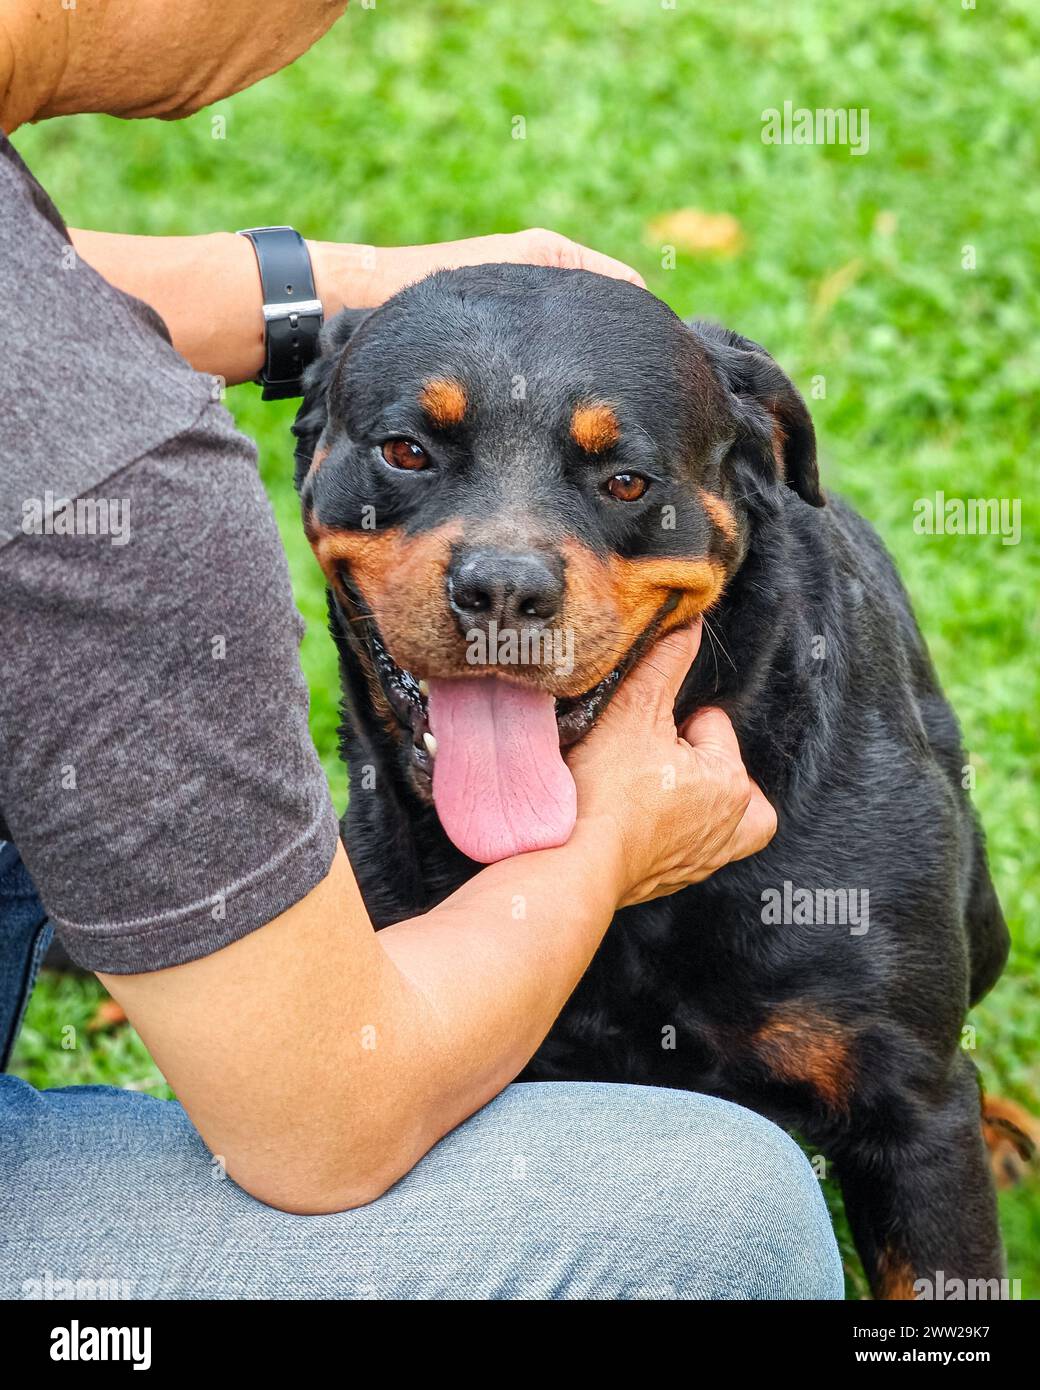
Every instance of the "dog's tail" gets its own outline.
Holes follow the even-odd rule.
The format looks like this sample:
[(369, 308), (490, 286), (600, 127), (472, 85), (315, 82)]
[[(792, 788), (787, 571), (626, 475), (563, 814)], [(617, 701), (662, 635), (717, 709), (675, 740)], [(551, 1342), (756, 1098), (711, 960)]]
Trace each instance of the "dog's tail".
[(982, 1134), (989, 1154), (990, 1164), (996, 1186), (1002, 1190), (1021, 1182), (1040, 1149), (1040, 1121), (1016, 1102), (1000, 1097), (990, 1096), (982, 1092)]

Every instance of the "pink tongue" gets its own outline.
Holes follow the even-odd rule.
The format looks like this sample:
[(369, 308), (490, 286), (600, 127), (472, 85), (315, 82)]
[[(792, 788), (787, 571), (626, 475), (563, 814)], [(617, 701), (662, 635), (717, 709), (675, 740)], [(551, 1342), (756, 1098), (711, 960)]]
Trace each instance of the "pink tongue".
[(438, 746), (434, 762), (433, 793), (437, 812), (446, 833), (460, 851), (477, 862), (490, 863), (521, 853), (562, 845), (569, 838), (576, 820), (576, 787), (560, 751), (553, 696), (488, 677), (456, 680), (429, 680), (429, 723)]

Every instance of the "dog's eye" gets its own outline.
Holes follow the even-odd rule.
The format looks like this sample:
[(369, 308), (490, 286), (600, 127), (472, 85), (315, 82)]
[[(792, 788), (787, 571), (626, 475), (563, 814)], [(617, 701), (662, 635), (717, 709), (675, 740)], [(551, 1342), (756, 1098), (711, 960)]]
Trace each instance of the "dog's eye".
[(643, 496), (649, 484), (647, 479), (641, 475), (629, 473), (619, 473), (610, 478), (605, 486), (608, 493), (617, 500), (625, 502), (634, 502)]
[(424, 469), (429, 464), (429, 457), (420, 445), (408, 439), (391, 439), (383, 443), (381, 451), (386, 462), (394, 468), (413, 471)]

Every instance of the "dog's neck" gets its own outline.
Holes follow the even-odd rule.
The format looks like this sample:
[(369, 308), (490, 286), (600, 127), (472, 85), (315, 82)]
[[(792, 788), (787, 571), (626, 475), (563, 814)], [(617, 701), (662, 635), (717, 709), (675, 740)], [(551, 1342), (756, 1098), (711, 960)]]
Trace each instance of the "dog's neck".
[(799, 751), (820, 714), (821, 673), (818, 590), (831, 583), (827, 566), (820, 562), (820, 513), (791, 494), (782, 493), (757, 500), (748, 512), (750, 532), (745, 558), (730, 580), (720, 600), (705, 617), (701, 649), (677, 700), (676, 713), (680, 724), (701, 706), (716, 705), (724, 709), (733, 721), (750, 773), (775, 795), (784, 789)]

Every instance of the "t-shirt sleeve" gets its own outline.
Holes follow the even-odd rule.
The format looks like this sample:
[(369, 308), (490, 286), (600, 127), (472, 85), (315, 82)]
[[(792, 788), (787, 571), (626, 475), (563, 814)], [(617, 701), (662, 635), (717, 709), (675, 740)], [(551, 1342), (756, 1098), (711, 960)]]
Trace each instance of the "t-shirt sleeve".
[(258, 928), (297, 901), (328, 873), (339, 832), (329, 793), (308, 729), (308, 695), (298, 658), (303, 623), (293, 603), (285, 557), (251, 447), (219, 405), (204, 405), (193, 423), (86, 492), (33, 520), (0, 553), (0, 811), (70, 956), (88, 969), (127, 974), (164, 968), (211, 953)]

